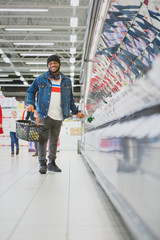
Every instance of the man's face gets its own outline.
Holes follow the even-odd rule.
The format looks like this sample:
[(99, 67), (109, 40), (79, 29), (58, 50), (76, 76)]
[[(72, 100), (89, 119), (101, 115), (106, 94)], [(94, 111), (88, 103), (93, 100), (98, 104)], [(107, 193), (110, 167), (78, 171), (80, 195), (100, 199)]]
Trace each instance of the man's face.
[(48, 68), (49, 70), (54, 73), (58, 72), (59, 68), (60, 68), (60, 64), (59, 63), (55, 61), (51, 61), (50, 63), (49, 61)]

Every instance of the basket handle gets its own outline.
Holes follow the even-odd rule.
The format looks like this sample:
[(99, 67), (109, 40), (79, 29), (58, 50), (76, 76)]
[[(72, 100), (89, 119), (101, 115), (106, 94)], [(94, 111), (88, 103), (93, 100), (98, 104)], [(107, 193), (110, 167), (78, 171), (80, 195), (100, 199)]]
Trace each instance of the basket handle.
[[(32, 112), (36, 113), (37, 117), (37, 126), (39, 126), (39, 116), (37, 112), (32, 108)], [(28, 110), (26, 109), (23, 111), (22, 120), (24, 120), (24, 116), (26, 111)]]

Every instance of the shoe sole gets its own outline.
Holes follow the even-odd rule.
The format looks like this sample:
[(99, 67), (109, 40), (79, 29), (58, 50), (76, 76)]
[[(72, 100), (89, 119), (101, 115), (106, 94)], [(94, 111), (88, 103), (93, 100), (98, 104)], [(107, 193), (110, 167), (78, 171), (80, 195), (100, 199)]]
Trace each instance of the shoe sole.
[(40, 174), (46, 174), (47, 171), (39, 171)]
[(39, 171), (40, 174), (46, 174), (46, 172), (41, 172)]
[(48, 169), (48, 171), (57, 172), (61, 172), (63, 170), (58, 170)]

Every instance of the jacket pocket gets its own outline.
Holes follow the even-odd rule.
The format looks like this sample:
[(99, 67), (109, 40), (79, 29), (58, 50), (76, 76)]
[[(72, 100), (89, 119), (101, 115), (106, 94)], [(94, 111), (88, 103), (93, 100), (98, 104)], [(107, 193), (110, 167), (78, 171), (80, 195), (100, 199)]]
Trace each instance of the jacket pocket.
[(48, 85), (49, 84), (44, 83), (40, 83), (38, 84), (39, 90), (43, 90), (42, 91), (46, 89), (47, 89)]
[(42, 113), (43, 110), (43, 113), (45, 108), (46, 102), (46, 98), (48, 94), (48, 85), (44, 83), (39, 83), (38, 86), (38, 102), (39, 108)]
[(67, 95), (68, 97), (70, 95), (71, 89), (71, 85), (62, 85), (61, 87), (62, 91), (62, 95), (65, 96)]

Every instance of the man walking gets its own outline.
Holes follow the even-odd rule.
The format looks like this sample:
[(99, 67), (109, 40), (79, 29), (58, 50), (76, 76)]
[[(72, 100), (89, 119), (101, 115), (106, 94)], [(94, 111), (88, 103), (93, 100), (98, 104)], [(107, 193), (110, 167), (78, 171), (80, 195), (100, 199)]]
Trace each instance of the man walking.
[[(48, 57), (47, 62), (48, 71), (41, 75), (36, 78), (28, 90), (26, 105), (28, 106), (27, 109), (29, 112), (33, 108), (35, 108), (35, 95), (38, 90), (36, 111), (39, 114), (40, 120), (39, 122), (44, 124), (43, 132), (41, 137), (40, 137), (38, 153), (39, 157), (39, 162), (40, 166), (39, 171), (42, 174), (46, 174), (47, 170), (57, 172), (61, 172), (61, 169), (57, 166), (55, 161), (56, 159), (57, 145), (58, 139), (60, 132), (62, 121), (70, 116), (70, 110), (80, 118), (84, 117), (83, 113), (78, 112), (78, 109), (75, 104), (73, 96), (72, 89), (71, 80), (66, 76), (60, 72), (60, 65), (61, 65), (59, 57), (56, 55), (52, 55)], [(48, 155), (49, 162), (47, 167), (46, 151), (46, 147), (49, 138), (49, 157)]]

